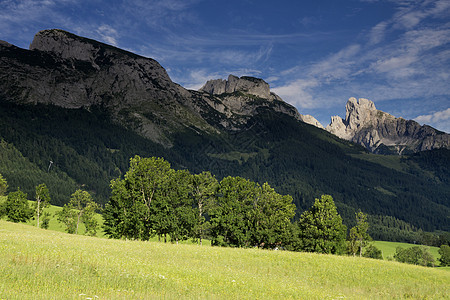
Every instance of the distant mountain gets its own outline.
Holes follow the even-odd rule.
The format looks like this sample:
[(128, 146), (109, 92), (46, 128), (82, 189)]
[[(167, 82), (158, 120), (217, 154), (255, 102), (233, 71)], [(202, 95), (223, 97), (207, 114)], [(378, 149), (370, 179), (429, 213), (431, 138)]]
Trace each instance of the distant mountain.
[(325, 129), (341, 138), (363, 145), (373, 153), (388, 154), (404, 154), (441, 148), (450, 149), (450, 135), (439, 131), (427, 125), (422, 126), (414, 121), (401, 118), (397, 118), (387, 113), (377, 110), (373, 102), (369, 100), (361, 98), (358, 100), (355, 98), (350, 98), (346, 105), (346, 116), (345, 120), (337, 116), (332, 117), (331, 123)]
[(311, 117), (301, 115), (296, 109), (271, 92), (268, 84), (259, 78), (229, 76), (227, 80), (211, 80), (199, 91), (187, 90), (172, 81), (162, 66), (154, 60), (60, 30), (44, 30), (36, 35), (28, 51), (0, 41), (0, 171), (10, 183), (10, 191), (20, 186), (32, 196), (34, 186), (44, 181), (48, 183), (50, 191), (55, 190), (54, 204), (66, 203), (75, 186), (91, 191), (98, 202), (105, 203), (110, 195), (109, 181), (127, 172), (130, 157), (135, 155), (164, 157), (177, 169), (186, 168), (195, 173), (208, 170), (220, 178), (227, 176), (241, 176), (262, 183), (267, 182), (280, 193), (292, 195), (299, 213), (312, 205), (314, 198), (324, 194), (332, 195), (346, 223), (350, 226), (354, 220), (354, 212), (360, 209), (369, 214), (376, 227), (377, 238), (396, 240), (413, 240), (405, 233), (420, 228), (427, 231), (449, 230), (450, 175), (447, 167), (450, 156), (450, 151), (445, 149), (421, 152), (408, 156), (383, 156), (370, 154), (360, 145), (341, 139), (326, 131), (309, 124), (318, 122)]
[[(242, 107), (242, 104), (247, 102), (243, 96), (248, 95), (252, 95), (252, 98), (266, 99), (279, 104), (275, 107), (275, 110), (289, 115), (301, 121), (315, 126), (319, 128), (323, 128), (321, 124), (313, 117), (309, 115), (302, 115), (292, 106), (286, 103), (276, 94), (270, 91), (270, 87), (264, 80), (257, 78), (245, 76), (240, 78), (233, 75), (229, 75), (228, 80), (217, 79), (208, 81), (199, 91), (208, 93), (213, 95), (217, 95), (231, 106), (238, 107), (236, 106)], [(251, 114), (253, 112), (249, 111), (247, 112)]]

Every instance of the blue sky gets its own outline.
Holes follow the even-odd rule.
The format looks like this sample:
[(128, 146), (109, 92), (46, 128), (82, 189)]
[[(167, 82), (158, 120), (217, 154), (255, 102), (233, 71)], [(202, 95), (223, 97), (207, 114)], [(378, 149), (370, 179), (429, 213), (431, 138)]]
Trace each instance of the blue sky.
[(376, 108), (395, 115), (425, 123), (450, 133), (450, 0), (317, 0), (311, 1), (221, 0), (129, 0), (125, 1), (105, 0), (76, 1), (72, 0), (26, 0), (20, 1), (0, 0), (0, 39), (27, 49), (37, 31), (45, 29), (58, 28), (113, 45), (158, 60), (174, 81), (187, 88), (198, 89), (209, 79), (227, 78), (228, 74), (253, 76), (262, 78), (270, 84), (272, 90), (297, 108), (301, 114), (312, 114), (326, 127), (332, 115), (345, 116), (345, 105), (349, 97), (367, 98), (375, 102)]

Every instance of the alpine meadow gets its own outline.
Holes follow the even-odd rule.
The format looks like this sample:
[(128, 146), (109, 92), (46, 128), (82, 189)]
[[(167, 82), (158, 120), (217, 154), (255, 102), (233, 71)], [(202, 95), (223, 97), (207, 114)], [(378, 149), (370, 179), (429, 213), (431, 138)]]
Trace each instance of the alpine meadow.
[(347, 100), (346, 118), (333, 117), (330, 126), (324, 127), (312, 116), (303, 114), (271, 90), (268, 83), (257, 77), (229, 75), (227, 79), (210, 79), (198, 90), (187, 89), (172, 81), (167, 72), (156, 60), (59, 29), (50, 29), (37, 32), (28, 50), (0, 40), (0, 299), (150, 299), (154, 298), (247, 299), (387, 299), (406, 298), (448, 299), (450, 292), (450, 167), (450, 135), (429, 126), (393, 116), (376, 108), (374, 102), (364, 98)]

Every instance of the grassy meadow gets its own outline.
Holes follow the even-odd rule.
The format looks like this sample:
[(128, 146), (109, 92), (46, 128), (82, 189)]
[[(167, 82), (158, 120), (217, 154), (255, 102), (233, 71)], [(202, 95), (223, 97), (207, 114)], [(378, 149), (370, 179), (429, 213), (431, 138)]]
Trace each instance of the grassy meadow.
[[(62, 207), (61, 207), (50, 205), (50, 207), (45, 208), (44, 211), (50, 213), (50, 217), (49, 226), (48, 230), (52, 230), (61, 232), (65, 232), (65, 226), (57, 220), (57, 218), (56, 214), (62, 210)], [(99, 227), (97, 231), (97, 236), (102, 237), (104, 237), (104, 233), (102, 229), (103, 219), (101, 215), (100, 214), (96, 214), (96, 219), (99, 225)], [(79, 234), (83, 235), (86, 232), (84, 224), (81, 222), (79, 225)], [(34, 226), (36, 226), (36, 222), (37, 222), (35, 218), (28, 220), (27, 224)], [(35, 202), (33, 201), (29, 201), (29, 203), (30, 207), (34, 207)]]
[(450, 290), (450, 272), (436, 268), (428, 268), (386, 261), (363, 258), (252, 249), (223, 248), (183, 244), (114, 240), (44, 230), (23, 224), (16, 224), (0, 220), (0, 299), (144, 299), (159, 298), (242, 299), (283, 299), (287, 298), (306, 299), (381, 299), (406, 298), (449, 299)]
[[(415, 246), (418, 246), (412, 244), (396, 242), (378, 241), (374, 241), (373, 244), (382, 251), (383, 259), (393, 259), (397, 247), (400, 247), (404, 249)], [(438, 247), (424, 246), (428, 249), (435, 259), (436, 261), (436, 265), (440, 265), (438, 259), (440, 258), (440, 254), (438, 253), (439, 249)]]

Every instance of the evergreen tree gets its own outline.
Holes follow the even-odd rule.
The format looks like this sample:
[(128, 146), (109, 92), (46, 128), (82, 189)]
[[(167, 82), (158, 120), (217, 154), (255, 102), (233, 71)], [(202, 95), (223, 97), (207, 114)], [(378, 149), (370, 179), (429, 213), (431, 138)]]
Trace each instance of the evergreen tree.
[(346, 226), (342, 224), (342, 219), (338, 213), (332, 197), (329, 195), (322, 195), (320, 199), (316, 198), (313, 206), (307, 211), (302, 214), (298, 223), (299, 224), (300, 236), (301, 250), (309, 252), (313, 252), (333, 254), (342, 254), (345, 248)]
[(9, 193), (6, 201), (4, 205), (4, 211), (6, 215), (8, 220), (14, 222), (26, 222), (32, 217), (33, 213), (32, 209), (29, 206), (27, 198), (27, 194), (23, 193), (19, 188), (16, 192)]

